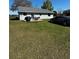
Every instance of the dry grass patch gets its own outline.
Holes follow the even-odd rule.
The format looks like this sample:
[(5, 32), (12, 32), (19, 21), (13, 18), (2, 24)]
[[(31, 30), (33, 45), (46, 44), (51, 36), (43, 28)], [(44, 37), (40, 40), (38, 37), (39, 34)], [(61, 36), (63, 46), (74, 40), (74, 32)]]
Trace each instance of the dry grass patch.
[(70, 32), (69, 27), (66, 27), (54, 24), (48, 23), (47, 21), (41, 22), (30, 23), (17, 21), (10, 21), (10, 59), (69, 59), (69, 51), (70, 47), (69, 49), (70, 36)]

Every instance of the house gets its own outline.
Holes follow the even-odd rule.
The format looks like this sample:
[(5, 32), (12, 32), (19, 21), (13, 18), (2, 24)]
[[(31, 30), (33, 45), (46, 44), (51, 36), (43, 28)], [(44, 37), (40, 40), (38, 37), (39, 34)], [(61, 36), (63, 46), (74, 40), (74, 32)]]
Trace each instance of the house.
[(53, 12), (46, 9), (41, 9), (29, 7), (20, 7), (22, 6), (18, 7), (18, 11), (19, 17), (20, 20), (27, 21), (28, 17), (31, 17), (29, 18), (30, 20), (28, 21), (42, 21), (44, 19), (49, 19), (53, 18)]

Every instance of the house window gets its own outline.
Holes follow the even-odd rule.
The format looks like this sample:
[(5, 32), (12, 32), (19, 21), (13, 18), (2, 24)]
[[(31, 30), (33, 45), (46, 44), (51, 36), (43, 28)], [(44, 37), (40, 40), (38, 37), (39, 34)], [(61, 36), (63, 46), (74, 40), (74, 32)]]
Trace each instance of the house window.
[(47, 15), (50, 16), (50, 14)]
[(42, 15), (41, 13), (40, 16)]
[(28, 15), (25, 13), (23, 13), (23, 15)]
[(34, 19), (34, 14), (32, 14), (31, 15)]

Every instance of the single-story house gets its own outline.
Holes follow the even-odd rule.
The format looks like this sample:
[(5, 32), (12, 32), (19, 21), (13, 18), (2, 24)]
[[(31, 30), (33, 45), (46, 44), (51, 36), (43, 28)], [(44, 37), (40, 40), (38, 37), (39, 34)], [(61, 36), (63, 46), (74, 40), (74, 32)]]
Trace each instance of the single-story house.
[(46, 9), (41, 9), (29, 7), (23, 7), (19, 6), (18, 9), (19, 19), (22, 20), (27, 21), (27, 17), (31, 17), (29, 18), (30, 20), (28, 21), (36, 21), (34, 20), (39, 21), (40, 21), (44, 19), (49, 19), (53, 18), (53, 12)]

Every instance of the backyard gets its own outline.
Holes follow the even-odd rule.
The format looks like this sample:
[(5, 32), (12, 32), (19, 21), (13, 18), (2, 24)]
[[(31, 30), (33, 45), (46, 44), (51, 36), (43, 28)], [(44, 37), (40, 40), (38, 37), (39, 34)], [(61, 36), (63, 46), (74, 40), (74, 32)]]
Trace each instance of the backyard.
[(67, 27), (51, 23), (47, 22), (49, 21), (37, 22), (22, 22), (18, 20), (16, 21), (15, 19), (14, 21), (10, 20), (9, 25), (9, 42), (10, 48), (9, 53), (10, 53), (9, 55), (10, 59), (70, 59), (70, 27)]

